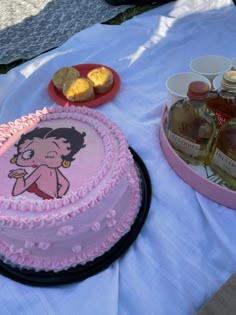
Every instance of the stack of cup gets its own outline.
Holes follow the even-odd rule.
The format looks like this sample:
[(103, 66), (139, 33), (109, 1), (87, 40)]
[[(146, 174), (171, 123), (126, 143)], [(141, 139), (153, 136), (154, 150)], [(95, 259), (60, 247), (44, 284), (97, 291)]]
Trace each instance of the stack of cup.
[(236, 59), (232, 60), (223, 56), (209, 55), (198, 57), (192, 60), (190, 64), (190, 68), (191, 72), (177, 73), (168, 78), (166, 83), (167, 93), (167, 107), (169, 108), (177, 101), (186, 97), (189, 84), (194, 81), (201, 81), (205, 82), (209, 84), (210, 89), (218, 89), (221, 84), (221, 80), (224, 73), (232, 69), (236, 69)]
[(232, 69), (232, 60), (223, 56), (209, 55), (205, 56), (201, 56), (191, 61), (190, 68), (193, 72), (198, 73), (208, 78), (212, 84), (216, 76), (221, 75), (226, 72)]
[(212, 89), (217, 90), (220, 88), (222, 79), (224, 73), (232, 69), (233, 65), (233, 61), (230, 59), (223, 56), (220, 56), (211, 55), (207, 56), (202, 56), (195, 59), (191, 62), (190, 66), (191, 70), (195, 72), (200, 73), (205, 76), (210, 80), (212, 85)]

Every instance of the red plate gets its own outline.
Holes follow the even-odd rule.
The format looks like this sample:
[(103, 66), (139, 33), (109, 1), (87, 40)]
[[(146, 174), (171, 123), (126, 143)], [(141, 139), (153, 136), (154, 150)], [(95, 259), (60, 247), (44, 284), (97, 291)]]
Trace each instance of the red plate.
[(117, 94), (120, 88), (121, 82), (120, 78), (116, 71), (115, 71), (111, 68), (104, 65), (98, 64), (82, 64), (78, 65), (72, 66), (80, 72), (81, 76), (86, 76), (89, 71), (97, 67), (101, 67), (103, 66), (107, 68), (112, 72), (114, 77), (114, 81), (112, 89), (108, 92), (104, 94), (95, 94), (95, 99), (94, 99), (90, 101), (78, 102), (74, 102), (67, 100), (63, 94), (59, 91), (58, 91), (51, 80), (48, 85), (48, 93), (52, 100), (56, 102), (58, 104), (62, 106), (69, 106), (71, 105), (80, 106), (95, 107), (101, 105), (110, 100)]

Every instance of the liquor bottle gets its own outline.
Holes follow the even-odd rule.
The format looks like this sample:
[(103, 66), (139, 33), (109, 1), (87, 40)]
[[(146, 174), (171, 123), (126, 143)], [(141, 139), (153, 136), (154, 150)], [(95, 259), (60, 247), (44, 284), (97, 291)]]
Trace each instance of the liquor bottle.
[(194, 164), (199, 164), (200, 162), (208, 164), (210, 157), (209, 153), (212, 147), (212, 143), (215, 136), (216, 128), (214, 112), (206, 105), (206, 101), (209, 91), (209, 86), (207, 83), (200, 81), (191, 82), (188, 88), (187, 97), (183, 100), (177, 102), (170, 108), (167, 119), (167, 127), (166, 131), (168, 140), (179, 156), (187, 162)]
[(212, 109), (216, 116), (217, 123), (217, 127), (218, 129), (229, 119), (233, 117), (236, 117), (236, 73), (235, 69), (230, 71), (226, 72), (223, 76), (220, 89), (217, 91), (210, 93), (210, 97), (208, 97), (207, 101), (207, 105)]
[(236, 188), (236, 118), (228, 119), (220, 129), (214, 143), (210, 165), (213, 170), (220, 175), (221, 178), (225, 180), (225, 182), (234, 188)]

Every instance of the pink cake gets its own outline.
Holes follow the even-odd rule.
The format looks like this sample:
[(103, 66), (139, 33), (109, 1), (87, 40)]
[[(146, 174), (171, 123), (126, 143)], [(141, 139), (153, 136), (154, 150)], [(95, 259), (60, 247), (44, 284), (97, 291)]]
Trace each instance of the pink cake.
[(130, 229), (137, 215), (140, 205), (140, 184), (136, 168), (125, 137), (118, 126), (96, 111), (88, 108), (71, 106), (67, 107), (46, 108), (7, 124), (0, 126), (0, 259), (13, 267), (24, 268), (36, 271), (62, 271), (79, 265), (83, 265), (102, 255), (114, 246)]

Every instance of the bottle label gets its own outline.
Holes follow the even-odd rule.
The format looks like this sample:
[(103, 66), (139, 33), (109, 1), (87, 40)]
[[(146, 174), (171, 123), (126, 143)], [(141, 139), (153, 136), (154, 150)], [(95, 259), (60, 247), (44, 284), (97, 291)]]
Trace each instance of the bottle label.
[(212, 160), (214, 164), (220, 168), (233, 177), (236, 177), (236, 161), (235, 161), (229, 157), (220, 150), (217, 147)]
[(169, 139), (173, 144), (176, 149), (178, 149), (187, 154), (194, 157), (198, 156), (200, 149), (200, 145), (190, 141), (182, 137), (177, 135), (171, 131), (169, 129), (168, 131), (168, 135)]

